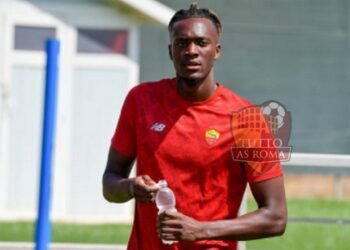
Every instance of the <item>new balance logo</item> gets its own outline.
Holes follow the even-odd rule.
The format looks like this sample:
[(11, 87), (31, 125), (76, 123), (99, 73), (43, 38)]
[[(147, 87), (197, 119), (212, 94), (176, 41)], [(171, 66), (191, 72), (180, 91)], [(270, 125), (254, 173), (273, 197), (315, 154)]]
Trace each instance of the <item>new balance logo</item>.
[(154, 131), (161, 132), (165, 129), (166, 125), (161, 123), (157, 123), (159, 122), (156, 123), (153, 125), (152, 126), (150, 129)]

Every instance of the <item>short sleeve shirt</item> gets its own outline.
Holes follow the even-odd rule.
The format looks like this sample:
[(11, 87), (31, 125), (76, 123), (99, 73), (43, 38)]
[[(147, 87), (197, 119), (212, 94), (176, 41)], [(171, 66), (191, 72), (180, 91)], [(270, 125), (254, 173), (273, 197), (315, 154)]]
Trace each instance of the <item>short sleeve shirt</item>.
[[(208, 100), (197, 102), (190, 102), (183, 99), (178, 95), (176, 87), (176, 79), (164, 79), (157, 82), (142, 83), (131, 90), (125, 100), (115, 133), (112, 139), (112, 147), (122, 155), (137, 158), (137, 176), (146, 174), (156, 181), (163, 179), (167, 180), (169, 186), (174, 192), (176, 199), (176, 209), (182, 213), (200, 221), (212, 221), (236, 218), (247, 183), (254, 183), (277, 177), (282, 175), (282, 170), (279, 162), (264, 162), (258, 163), (259, 172), (249, 164), (233, 160), (230, 149), (235, 145), (235, 140), (232, 130), (232, 114), (252, 104), (218, 82), (213, 95)], [(231, 241), (209, 240), (187, 243), (183, 242), (170, 245), (163, 245), (157, 235), (156, 231), (157, 209), (154, 203), (136, 203), (133, 228), (128, 246), (128, 250), (189, 249), (236, 249), (238, 242)]]

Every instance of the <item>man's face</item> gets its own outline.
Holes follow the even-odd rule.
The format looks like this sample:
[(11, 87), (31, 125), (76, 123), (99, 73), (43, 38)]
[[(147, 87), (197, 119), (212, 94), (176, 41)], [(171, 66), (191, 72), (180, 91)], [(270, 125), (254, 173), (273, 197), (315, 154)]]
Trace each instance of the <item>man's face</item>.
[(177, 75), (188, 80), (203, 79), (209, 74), (213, 66), (215, 60), (219, 58), (221, 46), (218, 42), (219, 37), (215, 26), (208, 18), (189, 18), (187, 19), (181, 20), (175, 23), (170, 34), (171, 43), (169, 46), (169, 51), (170, 57), (173, 62)]

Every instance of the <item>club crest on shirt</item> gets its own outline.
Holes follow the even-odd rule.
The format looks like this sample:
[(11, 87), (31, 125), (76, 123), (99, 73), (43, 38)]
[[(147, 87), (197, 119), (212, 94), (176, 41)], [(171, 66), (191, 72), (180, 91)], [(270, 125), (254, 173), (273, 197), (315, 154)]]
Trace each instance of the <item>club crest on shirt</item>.
[(210, 145), (212, 145), (217, 142), (217, 141), (220, 137), (220, 133), (215, 129), (209, 129), (205, 132), (205, 136), (206, 142)]

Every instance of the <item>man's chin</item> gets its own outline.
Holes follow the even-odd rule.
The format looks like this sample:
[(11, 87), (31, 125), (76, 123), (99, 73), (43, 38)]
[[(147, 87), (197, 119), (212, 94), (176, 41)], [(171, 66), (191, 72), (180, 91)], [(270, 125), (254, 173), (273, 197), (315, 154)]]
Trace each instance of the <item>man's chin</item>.
[(187, 84), (190, 86), (195, 86), (202, 83), (204, 79), (203, 77), (194, 75), (188, 75), (186, 76), (181, 76), (181, 77), (185, 82)]

